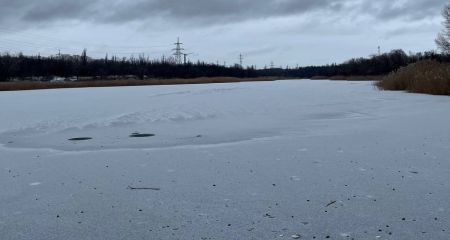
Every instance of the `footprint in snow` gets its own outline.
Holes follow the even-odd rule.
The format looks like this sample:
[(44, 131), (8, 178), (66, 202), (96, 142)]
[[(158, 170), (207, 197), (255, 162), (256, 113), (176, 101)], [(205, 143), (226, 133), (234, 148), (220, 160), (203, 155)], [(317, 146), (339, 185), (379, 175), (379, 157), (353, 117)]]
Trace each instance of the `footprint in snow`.
[(296, 176), (291, 176), (290, 180), (291, 179), (293, 181), (300, 181), (301, 180), (300, 177)]

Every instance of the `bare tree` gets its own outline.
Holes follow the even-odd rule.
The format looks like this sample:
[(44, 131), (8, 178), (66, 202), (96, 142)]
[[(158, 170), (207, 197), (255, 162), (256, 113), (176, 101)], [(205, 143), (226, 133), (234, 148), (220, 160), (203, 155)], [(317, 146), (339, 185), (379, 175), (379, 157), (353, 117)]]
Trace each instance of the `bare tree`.
[(445, 6), (445, 7), (442, 12), (442, 16), (444, 17), (444, 23), (443, 21), (444, 28), (441, 33), (439, 33), (437, 38), (435, 41), (438, 47), (442, 52), (446, 54), (450, 54), (450, 3)]

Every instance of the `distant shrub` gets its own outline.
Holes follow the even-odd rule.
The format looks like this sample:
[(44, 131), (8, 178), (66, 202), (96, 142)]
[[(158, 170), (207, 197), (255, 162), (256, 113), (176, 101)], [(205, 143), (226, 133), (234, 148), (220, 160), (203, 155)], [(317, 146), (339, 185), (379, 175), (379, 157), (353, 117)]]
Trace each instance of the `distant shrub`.
[(450, 63), (442, 63), (432, 60), (425, 60), (403, 67), (387, 76), (376, 84), (378, 88), (383, 90), (406, 91), (418, 93), (423, 93), (437, 95), (450, 95)]

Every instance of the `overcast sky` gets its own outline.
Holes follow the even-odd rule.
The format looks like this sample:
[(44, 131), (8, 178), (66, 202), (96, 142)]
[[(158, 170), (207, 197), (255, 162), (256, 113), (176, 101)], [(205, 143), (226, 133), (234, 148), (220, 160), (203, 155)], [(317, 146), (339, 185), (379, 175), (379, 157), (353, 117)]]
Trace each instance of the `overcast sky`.
[(314, 65), (341, 62), (353, 57), (364, 57), (376, 53), (379, 45), (383, 51), (402, 48), (406, 51), (422, 51), (435, 49), (434, 40), (441, 27), (441, 9), (448, 1), (444, 0), (245, 0), (55, 0), (0, 0), (0, 51), (19, 52), (45, 55), (56, 54), (60, 49), (62, 53), (79, 54), (83, 48), (88, 48), (88, 55), (99, 57), (106, 54), (124, 56), (136, 55), (142, 53), (155, 58), (164, 55), (170, 55), (173, 44), (179, 35), (187, 53), (195, 53), (189, 58), (231, 64), (238, 62), (239, 53), (244, 54), (244, 64), (263, 67), (273, 61), (276, 66)]

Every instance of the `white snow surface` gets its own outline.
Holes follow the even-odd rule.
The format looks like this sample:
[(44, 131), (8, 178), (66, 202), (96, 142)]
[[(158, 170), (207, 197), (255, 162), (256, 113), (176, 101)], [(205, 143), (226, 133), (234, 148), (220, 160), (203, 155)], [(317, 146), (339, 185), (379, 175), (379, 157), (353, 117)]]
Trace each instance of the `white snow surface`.
[[(292, 239), (294, 235), (300, 239), (450, 239), (450, 97), (379, 91), (369, 82), (291, 80), (287, 81), (195, 85), (70, 89), (5, 92), (0, 92), (0, 240), (152, 239)], [(132, 133), (151, 134), (155, 136), (131, 138)], [(85, 141), (68, 141), (73, 138), (93, 138)]]

